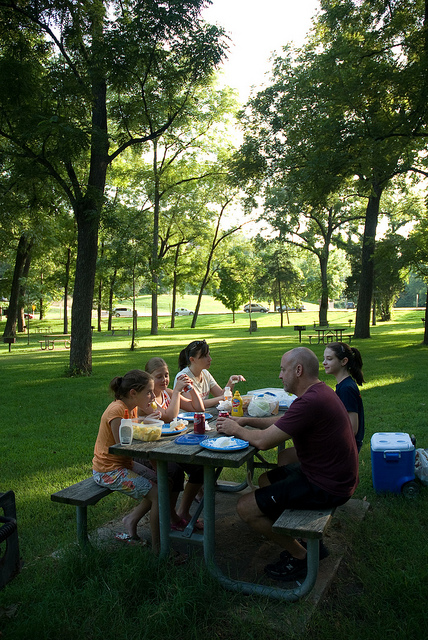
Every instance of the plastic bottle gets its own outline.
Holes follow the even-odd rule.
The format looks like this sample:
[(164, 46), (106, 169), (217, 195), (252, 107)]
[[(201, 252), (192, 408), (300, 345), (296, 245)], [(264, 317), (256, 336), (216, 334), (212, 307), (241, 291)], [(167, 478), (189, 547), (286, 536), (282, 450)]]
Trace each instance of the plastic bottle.
[(232, 400), (232, 413), (231, 411), (232, 416), (236, 416), (238, 417), (243, 416), (243, 403), (239, 391), (235, 391), (235, 393)]
[(232, 393), (230, 387), (225, 387), (224, 392), (224, 401), (227, 401), (232, 402)]
[(131, 444), (133, 436), (133, 425), (132, 420), (129, 416), (129, 413), (127, 409), (125, 409), (124, 418), (121, 419), (121, 423), (119, 428), (119, 432), (120, 444)]

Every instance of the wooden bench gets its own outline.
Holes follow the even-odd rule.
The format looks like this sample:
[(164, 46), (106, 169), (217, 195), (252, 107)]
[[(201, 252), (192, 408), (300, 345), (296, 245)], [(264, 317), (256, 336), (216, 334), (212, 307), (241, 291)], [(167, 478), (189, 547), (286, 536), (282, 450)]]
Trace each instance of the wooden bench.
[(71, 348), (70, 347), (70, 339), (69, 337), (65, 337), (63, 338), (47, 339), (38, 341), (40, 345), (40, 349), (43, 350), (50, 350), (50, 351), (54, 350), (55, 344), (55, 343), (60, 342), (64, 342), (64, 347), (67, 349)]
[(112, 326), (112, 334), (110, 335), (115, 335), (115, 333), (122, 331), (127, 332), (128, 337), (131, 333), (131, 327), (130, 329), (129, 325), (127, 329), (123, 328), (116, 328)]
[(335, 508), (323, 510), (306, 510), (286, 509), (272, 526), (272, 530), (276, 533), (281, 534), (295, 538), (303, 538), (307, 540), (307, 563), (308, 569), (306, 578), (299, 587), (293, 590), (297, 600), (308, 593), (314, 587), (318, 573), (319, 563), (319, 543), (330, 522)]
[(51, 500), (55, 502), (76, 506), (77, 532), (77, 538), (80, 545), (84, 546), (89, 543), (87, 532), (87, 506), (96, 504), (98, 501), (112, 493), (112, 490), (99, 486), (94, 480), (92, 476), (75, 484), (65, 488), (51, 495)]

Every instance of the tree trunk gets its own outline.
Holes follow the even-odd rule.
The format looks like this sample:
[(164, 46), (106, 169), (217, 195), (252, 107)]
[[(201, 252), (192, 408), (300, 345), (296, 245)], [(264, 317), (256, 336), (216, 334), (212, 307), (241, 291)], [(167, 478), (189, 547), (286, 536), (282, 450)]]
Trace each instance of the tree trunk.
[(158, 294), (158, 258), (159, 236), (160, 195), (159, 190), (159, 178), (157, 164), (157, 141), (153, 140), (153, 164), (154, 186), (154, 207), (153, 230), (153, 237), (151, 257), (150, 261), (152, 294), (151, 297), (151, 310), (152, 314), (151, 321), (151, 335), (158, 335), (158, 302), (157, 298)]
[(321, 295), (319, 313), (319, 326), (328, 326), (328, 304), (329, 300), (328, 281), (327, 269), (329, 254), (328, 250), (323, 252), (319, 256), (320, 267), (321, 273), (321, 286), (322, 290)]
[(16, 256), (14, 272), (9, 299), (9, 306), (6, 324), (3, 335), (5, 337), (12, 337), (16, 335), (16, 321), (18, 309), (18, 303), (20, 288), (20, 279), (22, 276), (27, 256), (31, 251), (33, 244), (33, 240), (28, 238), (26, 234), (22, 234), (19, 240)]
[(428, 345), (428, 287), (427, 289), (427, 293), (425, 309), (425, 314), (424, 327), (425, 325), (423, 344)]
[(85, 210), (76, 214), (78, 229), (78, 243), (75, 279), (71, 317), (72, 323), (70, 354), (70, 371), (72, 375), (90, 374), (92, 370), (92, 356), (91, 349), (92, 345), (91, 320), (97, 256), (98, 229), (99, 217), (91, 206), (89, 211)]
[(45, 314), (44, 311), (44, 307), (43, 288), (43, 273), (41, 273), (40, 278), (40, 282), (41, 288), (40, 286), (41, 294), (39, 300), (39, 320), (43, 319)]
[(109, 291), (109, 307), (108, 312), (109, 310), (108, 321), (108, 331), (112, 331), (112, 316), (113, 306), (114, 290), (117, 274), (117, 269), (114, 269), (114, 272), (110, 282)]
[(176, 306), (177, 284), (177, 271), (179, 255), (179, 246), (177, 246), (175, 254), (174, 262), (173, 277), (172, 303), (171, 316), (171, 325), (170, 323), (171, 328), (175, 328), (175, 312)]
[(63, 330), (64, 334), (68, 334), (68, 315), (67, 311), (68, 301), (68, 296), (70, 276), (71, 256), (71, 250), (69, 247), (67, 250), (67, 258), (65, 270), (65, 274), (64, 297), (64, 319)]
[(26, 330), (24, 314), (26, 306), (27, 308), (27, 312), (31, 314), (32, 308), (28, 308), (28, 304), (25, 304), (26, 300), (27, 281), (31, 263), (31, 252), (28, 252), (25, 260), (21, 278), (20, 282), (20, 286), (18, 306), (18, 331), (22, 332)]
[(209, 279), (211, 265), (213, 258), (215, 250), (218, 244), (217, 238), (219, 233), (220, 225), (222, 214), (226, 205), (224, 205), (219, 215), (214, 236), (207, 262), (206, 269), (201, 285), (195, 310), (194, 314), (192, 319), (191, 328), (195, 328), (200, 307), (203, 291)]
[(373, 258), (375, 247), (375, 240), (381, 196), (383, 188), (377, 185), (373, 185), (374, 194), (370, 196), (367, 206), (366, 213), (364, 235), (363, 239), (361, 273), (354, 333), (354, 338), (364, 339), (370, 337), (370, 324), (371, 308), (374, 284), (374, 263)]
[[(107, 115), (106, 102), (107, 98), (106, 83), (101, 65), (97, 69), (96, 62), (91, 70), (93, 78), (92, 91), (93, 96), (90, 168), (86, 193), (83, 198), (79, 190), (74, 208), (78, 231), (78, 244), (71, 320), (70, 375), (89, 375), (92, 371), (92, 340), (91, 321), (97, 259), (98, 231), (105, 187), (106, 175), (109, 160), (108, 156)], [(102, 33), (102, 16), (94, 14), (92, 29), (94, 39), (98, 40)], [(103, 43), (97, 41), (100, 49)]]

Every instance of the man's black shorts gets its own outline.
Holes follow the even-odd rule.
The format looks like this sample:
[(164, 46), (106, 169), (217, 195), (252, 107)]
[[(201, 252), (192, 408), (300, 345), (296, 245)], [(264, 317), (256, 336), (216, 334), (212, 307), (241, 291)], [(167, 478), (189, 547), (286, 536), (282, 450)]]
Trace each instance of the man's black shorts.
[(347, 502), (349, 498), (333, 495), (311, 483), (302, 472), (298, 463), (277, 467), (267, 472), (267, 476), (271, 484), (262, 488), (256, 489), (255, 494), (256, 502), (259, 508), (266, 516), (275, 521), (285, 509), (325, 509), (339, 506)]

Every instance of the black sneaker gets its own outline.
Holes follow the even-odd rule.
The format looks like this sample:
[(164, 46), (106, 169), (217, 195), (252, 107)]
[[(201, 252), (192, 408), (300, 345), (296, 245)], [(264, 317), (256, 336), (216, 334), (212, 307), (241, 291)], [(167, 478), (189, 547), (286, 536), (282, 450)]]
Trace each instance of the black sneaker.
[(305, 577), (307, 573), (307, 559), (299, 559), (289, 555), (287, 558), (281, 559), (276, 564), (269, 564), (265, 566), (264, 570), (270, 577), (278, 580), (293, 581)]
[[(329, 550), (325, 545), (322, 539), (320, 539), (319, 542), (319, 559), (320, 561), (324, 559), (329, 556)], [(280, 557), (283, 561), (284, 559), (292, 557), (290, 553), (286, 550), (285, 550), (280, 553)], [(303, 540), (299, 539), (299, 543), (306, 549), (307, 548), (307, 544), (305, 540)]]

